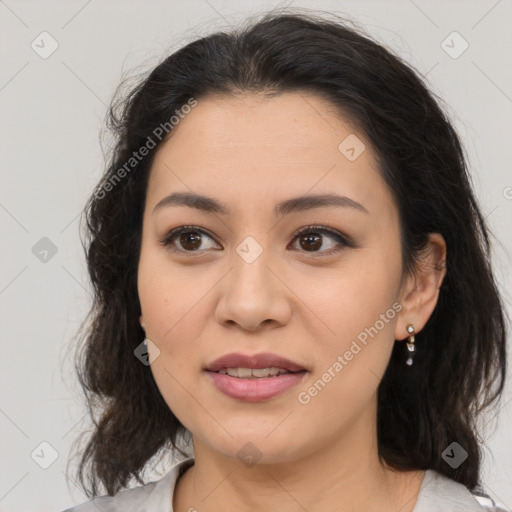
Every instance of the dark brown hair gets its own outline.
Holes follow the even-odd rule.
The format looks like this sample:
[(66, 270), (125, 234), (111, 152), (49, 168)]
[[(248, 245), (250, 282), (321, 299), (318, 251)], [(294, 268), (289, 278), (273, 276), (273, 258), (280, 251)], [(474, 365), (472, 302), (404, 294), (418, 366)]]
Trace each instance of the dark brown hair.
[[(155, 128), (164, 124), (192, 98), (198, 101), (210, 94), (232, 95), (238, 93), (282, 94), (291, 91), (312, 92), (327, 100), (368, 137), (379, 160), (380, 170), (399, 208), (404, 270), (410, 272), (430, 233), (441, 233), (447, 244), (446, 274), (437, 305), (425, 328), (415, 337), (418, 350), (413, 367), (404, 364), (403, 344), (396, 345), (378, 391), (378, 436), (380, 457), (396, 469), (434, 469), (473, 489), (479, 481), (482, 442), (475, 424), (481, 412), (499, 401), (506, 371), (506, 350), (504, 312), (490, 264), (489, 232), (472, 189), (461, 143), (448, 118), (417, 72), (388, 50), (340, 18), (330, 20), (321, 15), (273, 11), (229, 33), (218, 32), (190, 43), (166, 58), (122, 98), (113, 102), (109, 111), (109, 126), (117, 138), (105, 173), (85, 207), (86, 238), (83, 242), (94, 293), (93, 305), (82, 327), (83, 347), (77, 353), (76, 367), (94, 428), (80, 459), (78, 478), (88, 497), (99, 495), (101, 483), (111, 496), (134, 479), (143, 484), (141, 474), (153, 457), (179, 449), (179, 439), (189, 434), (163, 400), (149, 369), (134, 356), (134, 350), (145, 337), (139, 323), (140, 307), (136, 285), (144, 205), (149, 171), (161, 141), (144, 157), (127, 169), (126, 163), (155, 133)], [(455, 440), (470, 456), (458, 469), (452, 469), (442, 458), (443, 451)]]

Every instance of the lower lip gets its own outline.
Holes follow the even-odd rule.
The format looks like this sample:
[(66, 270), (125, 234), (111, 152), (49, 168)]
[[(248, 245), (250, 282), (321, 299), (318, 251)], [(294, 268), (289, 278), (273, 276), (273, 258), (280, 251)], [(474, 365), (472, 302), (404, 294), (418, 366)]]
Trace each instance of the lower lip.
[(278, 395), (299, 383), (307, 372), (305, 371), (285, 374), (267, 378), (255, 378), (245, 379), (233, 377), (215, 372), (207, 371), (217, 389), (226, 395), (232, 398), (250, 402), (264, 401)]

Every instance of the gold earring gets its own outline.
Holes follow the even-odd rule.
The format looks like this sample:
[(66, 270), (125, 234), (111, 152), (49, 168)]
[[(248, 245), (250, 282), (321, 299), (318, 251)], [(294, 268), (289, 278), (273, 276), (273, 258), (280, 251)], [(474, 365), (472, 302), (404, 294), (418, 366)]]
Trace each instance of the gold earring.
[(407, 339), (407, 344), (406, 342), (407, 350), (409, 355), (407, 360), (406, 363), (408, 366), (412, 366), (414, 353), (416, 350), (416, 348), (414, 344), (415, 343), (415, 339), (414, 332), (415, 332), (414, 327), (412, 324), (408, 324), (406, 328), (410, 335)]

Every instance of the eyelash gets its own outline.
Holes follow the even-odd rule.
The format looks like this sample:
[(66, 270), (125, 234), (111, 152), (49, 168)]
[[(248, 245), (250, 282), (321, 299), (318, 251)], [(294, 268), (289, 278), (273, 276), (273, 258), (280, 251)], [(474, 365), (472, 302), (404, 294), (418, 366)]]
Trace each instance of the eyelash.
[[(298, 252), (303, 252), (314, 257), (320, 257), (329, 256), (340, 251), (345, 247), (353, 248), (355, 245), (352, 240), (338, 232), (321, 225), (312, 225), (299, 229), (294, 235), (294, 240), (305, 234), (326, 234), (337, 241), (340, 247), (326, 251), (317, 251), (310, 252), (302, 250)], [(205, 252), (200, 250), (194, 251), (189, 251), (172, 248), (171, 245), (172, 239), (185, 232), (192, 232), (206, 235), (217, 243), (214, 236), (204, 229), (191, 225), (185, 225), (171, 230), (158, 240), (159, 244), (174, 252), (185, 253), (193, 257)]]

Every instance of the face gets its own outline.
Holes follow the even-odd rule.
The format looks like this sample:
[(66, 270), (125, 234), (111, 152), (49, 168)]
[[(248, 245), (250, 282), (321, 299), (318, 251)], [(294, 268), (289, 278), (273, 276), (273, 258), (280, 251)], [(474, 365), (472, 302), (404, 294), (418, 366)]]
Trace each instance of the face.
[[(232, 458), (240, 457), (240, 450), (255, 450), (263, 463), (292, 461), (331, 446), (357, 428), (360, 433), (375, 423), (377, 388), (386, 368), (395, 339), (400, 307), (402, 268), (398, 211), (390, 192), (379, 173), (370, 142), (318, 96), (288, 92), (272, 99), (252, 95), (200, 99), (157, 152), (148, 183), (138, 275), (138, 291), (152, 363), (150, 368), (167, 405), (198, 442), (216, 454)], [(234, 353), (250, 356), (268, 352), (296, 363), (301, 372), (254, 380), (206, 371), (218, 357)], [(227, 210), (199, 208), (211, 204), (204, 201), (188, 205), (164, 199), (175, 192), (208, 196)], [(337, 196), (339, 202), (321, 205), (308, 200), (327, 194)], [(281, 360), (251, 365), (255, 368), (286, 366)], [(245, 367), (251, 363), (234, 361), (223, 365)], [(170, 232), (186, 225), (181, 232)]]

